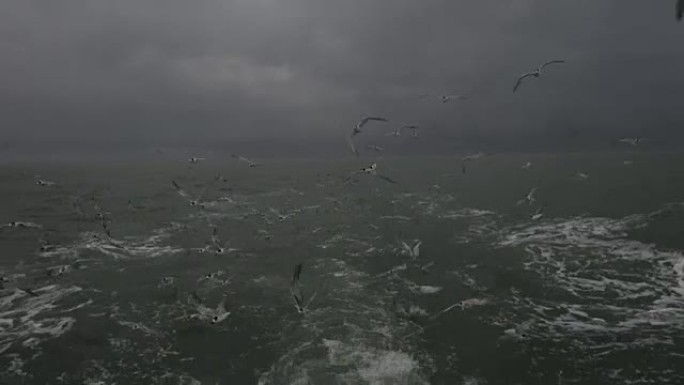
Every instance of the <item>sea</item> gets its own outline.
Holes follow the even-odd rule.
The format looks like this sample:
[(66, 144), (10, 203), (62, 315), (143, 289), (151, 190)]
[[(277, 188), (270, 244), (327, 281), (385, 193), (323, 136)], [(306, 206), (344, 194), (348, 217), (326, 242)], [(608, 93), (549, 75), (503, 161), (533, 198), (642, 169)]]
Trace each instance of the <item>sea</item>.
[[(228, 157), (190, 163), (185, 158), (139, 161), (3, 162), (0, 168), (0, 384), (158, 385), (241, 384), (505, 385), (616, 384), (684, 384), (684, 154), (674, 152), (609, 151), (586, 153), (536, 154), (490, 154), (463, 163), (460, 156), (347, 159), (262, 159), (255, 167)], [(294, 293), (302, 300), (303, 312), (295, 307)], [(375, 172), (360, 171), (376, 162)], [(302, 274), (293, 276), (298, 263)]]

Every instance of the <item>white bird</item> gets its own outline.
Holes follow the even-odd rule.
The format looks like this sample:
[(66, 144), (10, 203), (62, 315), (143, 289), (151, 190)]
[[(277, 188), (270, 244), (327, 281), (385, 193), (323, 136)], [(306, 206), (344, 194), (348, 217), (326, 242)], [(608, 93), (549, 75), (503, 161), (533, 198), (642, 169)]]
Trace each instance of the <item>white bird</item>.
[(33, 223), (29, 222), (13, 221), (8, 223), (1, 226), (0, 225), (0, 229), (3, 228), (28, 228), (41, 229), (42, 227), (43, 226)]
[(383, 147), (378, 145), (373, 145), (369, 144), (365, 147), (371, 150), (373, 150), (377, 152), (381, 152), (385, 149)]
[(525, 163), (521, 168), (527, 170), (529, 170), (532, 164), (529, 161)]
[(204, 322), (208, 322), (212, 324), (217, 324), (222, 322), (230, 316), (231, 312), (227, 311), (225, 306), (226, 298), (224, 297), (218, 305), (213, 309), (208, 307), (203, 304), (201, 300), (197, 294), (193, 292), (192, 297), (196, 305), (196, 313), (188, 317), (190, 319), (197, 319)]
[(199, 206), (204, 209), (204, 206), (200, 201), (196, 199), (191, 196), (186, 192), (173, 180), (172, 179), (172, 184), (173, 186), (176, 190), (179, 195), (184, 198), (189, 202), (191, 206)]
[(644, 139), (640, 137), (636, 137), (634, 138), (622, 138), (617, 141), (619, 142), (626, 143), (631, 145), (634, 146), (636, 146)]
[(36, 181), (36, 185), (46, 187), (50, 187), (56, 185), (56, 183), (54, 182), (42, 179), (38, 176), (35, 176)]
[(518, 78), (513, 90), (513, 92), (516, 92), (518, 88), (522, 83), (523, 80), (529, 77), (533, 77), (538, 78), (540, 77), (544, 68), (549, 65), (559, 63), (565, 63), (565, 61), (563, 60), (551, 60), (544, 63), (535, 70), (531, 72), (524, 74)]
[(534, 195), (536, 192), (537, 188), (535, 187), (536, 188), (532, 188), (526, 196), (526, 197), (518, 201), (517, 204), (520, 205), (526, 203), (529, 205), (530, 205), (536, 201)]
[(404, 254), (412, 258), (412, 259), (416, 259), (420, 254), (420, 247), (423, 241), (417, 240), (411, 245), (408, 244), (402, 240), (400, 240), (401, 247)]
[(467, 162), (473, 161), (481, 158), (485, 156), (485, 154), (481, 152), (479, 153), (473, 154), (466, 156), (461, 159), (461, 165), (462, 173), (465, 174), (466, 172), (466, 166)]
[(385, 122), (389, 121), (387, 119), (380, 117), (363, 117), (357, 124), (354, 128), (351, 135), (352, 137), (362, 132), (361, 129), (363, 127), (371, 121)]
[(442, 95), (441, 98), (442, 103), (446, 103), (453, 99), (464, 100), (468, 100), (468, 98), (464, 96), (460, 95)]
[(296, 311), (301, 314), (305, 311), (304, 301), (299, 285), (300, 276), (302, 271), (303, 263), (300, 263), (295, 266), (293, 275), (291, 281), (290, 289)]
[(541, 207), (537, 209), (537, 210), (531, 217), (532, 220), (537, 220), (541, 218), (542, 218), (543, 214), (542, 208)]
[(230, 156), (241, 162), (245, 163), (251, 168), (261, 165), (252, 160), (245, 157), (233, 154), (233, 155)]
[(576, 174), (577, 177), (581, 179), (588, 179), (589, 177), (586, 173), (580, 172), (578, 171)]
[(205, 160), (205, 158), (192, 157), (188, 159), (189, 163), (196, 164), (200, 162)]

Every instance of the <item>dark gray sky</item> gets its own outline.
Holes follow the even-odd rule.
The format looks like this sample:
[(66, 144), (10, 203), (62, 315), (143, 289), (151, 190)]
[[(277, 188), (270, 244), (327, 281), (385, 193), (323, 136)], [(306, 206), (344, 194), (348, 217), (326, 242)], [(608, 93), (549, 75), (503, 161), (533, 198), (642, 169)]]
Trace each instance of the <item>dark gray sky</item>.
[[(316, 143), (345, 152), (343, 137), (363, 114), (384, 115), (393, 122), (386, 127), (370, 128), (385, 133), (398, 124), (416, 123), (427, 127), (417, 147), (519, 150), (595, 146), (615, 137), (641, 135), (665, 142), (682, 142), (684, 125), (684, 23), (676, 23), (674, 0), (139, 0), (5, 0), (0, 3), (0, 139), (21, 145), (136, 147), (212, 146), (229, 148), (239, 143), (306, 151), (304, 144)], [(517, 76), (550, 58), (566, 59), (568, 64), (551, 69), (545, 77), (525, 83), (515, 96), (510, 92)], [(469, 94), (471, 101), (447, 106), (418, 99), (424, 92)], [(381, 140), (378, 133), (363, 140)]]

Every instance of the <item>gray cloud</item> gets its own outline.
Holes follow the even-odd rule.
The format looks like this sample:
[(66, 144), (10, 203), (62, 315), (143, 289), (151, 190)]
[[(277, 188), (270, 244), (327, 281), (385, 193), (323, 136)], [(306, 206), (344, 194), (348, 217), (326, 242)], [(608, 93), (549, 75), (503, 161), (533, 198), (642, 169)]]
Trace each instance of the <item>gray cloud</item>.
[[(684, 117), (679, 101), (684, 95), (683, 52), (684, 25), (674, 21), (674, 1), (648, 2), (633, 0), (507, 0), (342, 1), (286, 0), (156, 0), (82, 1), (11, 0), (0, 3), (0, 126), (6, 137), (21, 142), (45, 142), (76, 146), (102, 142), (135, 145), (227, 144), (239, 141), (336, 143), (362, 114), (386, 115), (394, 124), (415, 123), (428, 127), (418, 147), (447, 149), (484, 146), (502, 149), (585, 148), (621, 135), (650, 135), (669, 142), (682, 140), (679, 127)], [(515, 77), (548, 58), (566, 58), (569, 64), (523, 86), (519, 95), (510, 93)], [(416, 98), (423, 92), (469, 94), (472, 100), (460, 105), (429, 104)], [(371, 134), (367, 140), (381, 140)]]

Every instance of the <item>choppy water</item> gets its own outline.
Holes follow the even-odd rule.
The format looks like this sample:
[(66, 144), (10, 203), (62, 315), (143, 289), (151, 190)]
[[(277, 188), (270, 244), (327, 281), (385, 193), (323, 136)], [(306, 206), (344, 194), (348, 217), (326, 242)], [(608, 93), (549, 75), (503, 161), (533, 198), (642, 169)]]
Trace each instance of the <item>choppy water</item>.
[[(457, 158), (390, 159), (378, 168), (400, 182), (395, 185), (362, 174), (353, 184), (345, 176), (365, 164), (361, 161), (267, 161), (263, 167), (251, 168), (229, 162), (121, 164), (10, 164), (0, 167), (0, 222), (23, 221), (37, 226), (0, 229), (0, 272), (5, 277), (0, 302), (0, 383), (25, 384), (684, 384), (684, 204), (684, 171), (679, 154), (613, 154), (594, 155), (494, 156), (474, 161), (463, 175)], [(296, 312), (289, 292), (293, 265), (304, 262), (300, 286), (309, 307), (303, 315)], [(172, 188), (173, 179), (202, 204), (193, 207)], [(220, 302), (231, 315), (215, 325), (209, 320), (222, 310)], [(214, 226), (225, 250), (219, 253), (211, 239)], [(536, 202), (517, 204), (534, 186)], [(404, 249), (402, 241), (411, 246), (421, 240), (417, 257)], [(53, 186), (36, 186), (34, 175), (57, 183)], [(106, 235), (97, 214), (103, 212), (111, 237)], [(520, 167), (531, 160), (529, 171)]]

